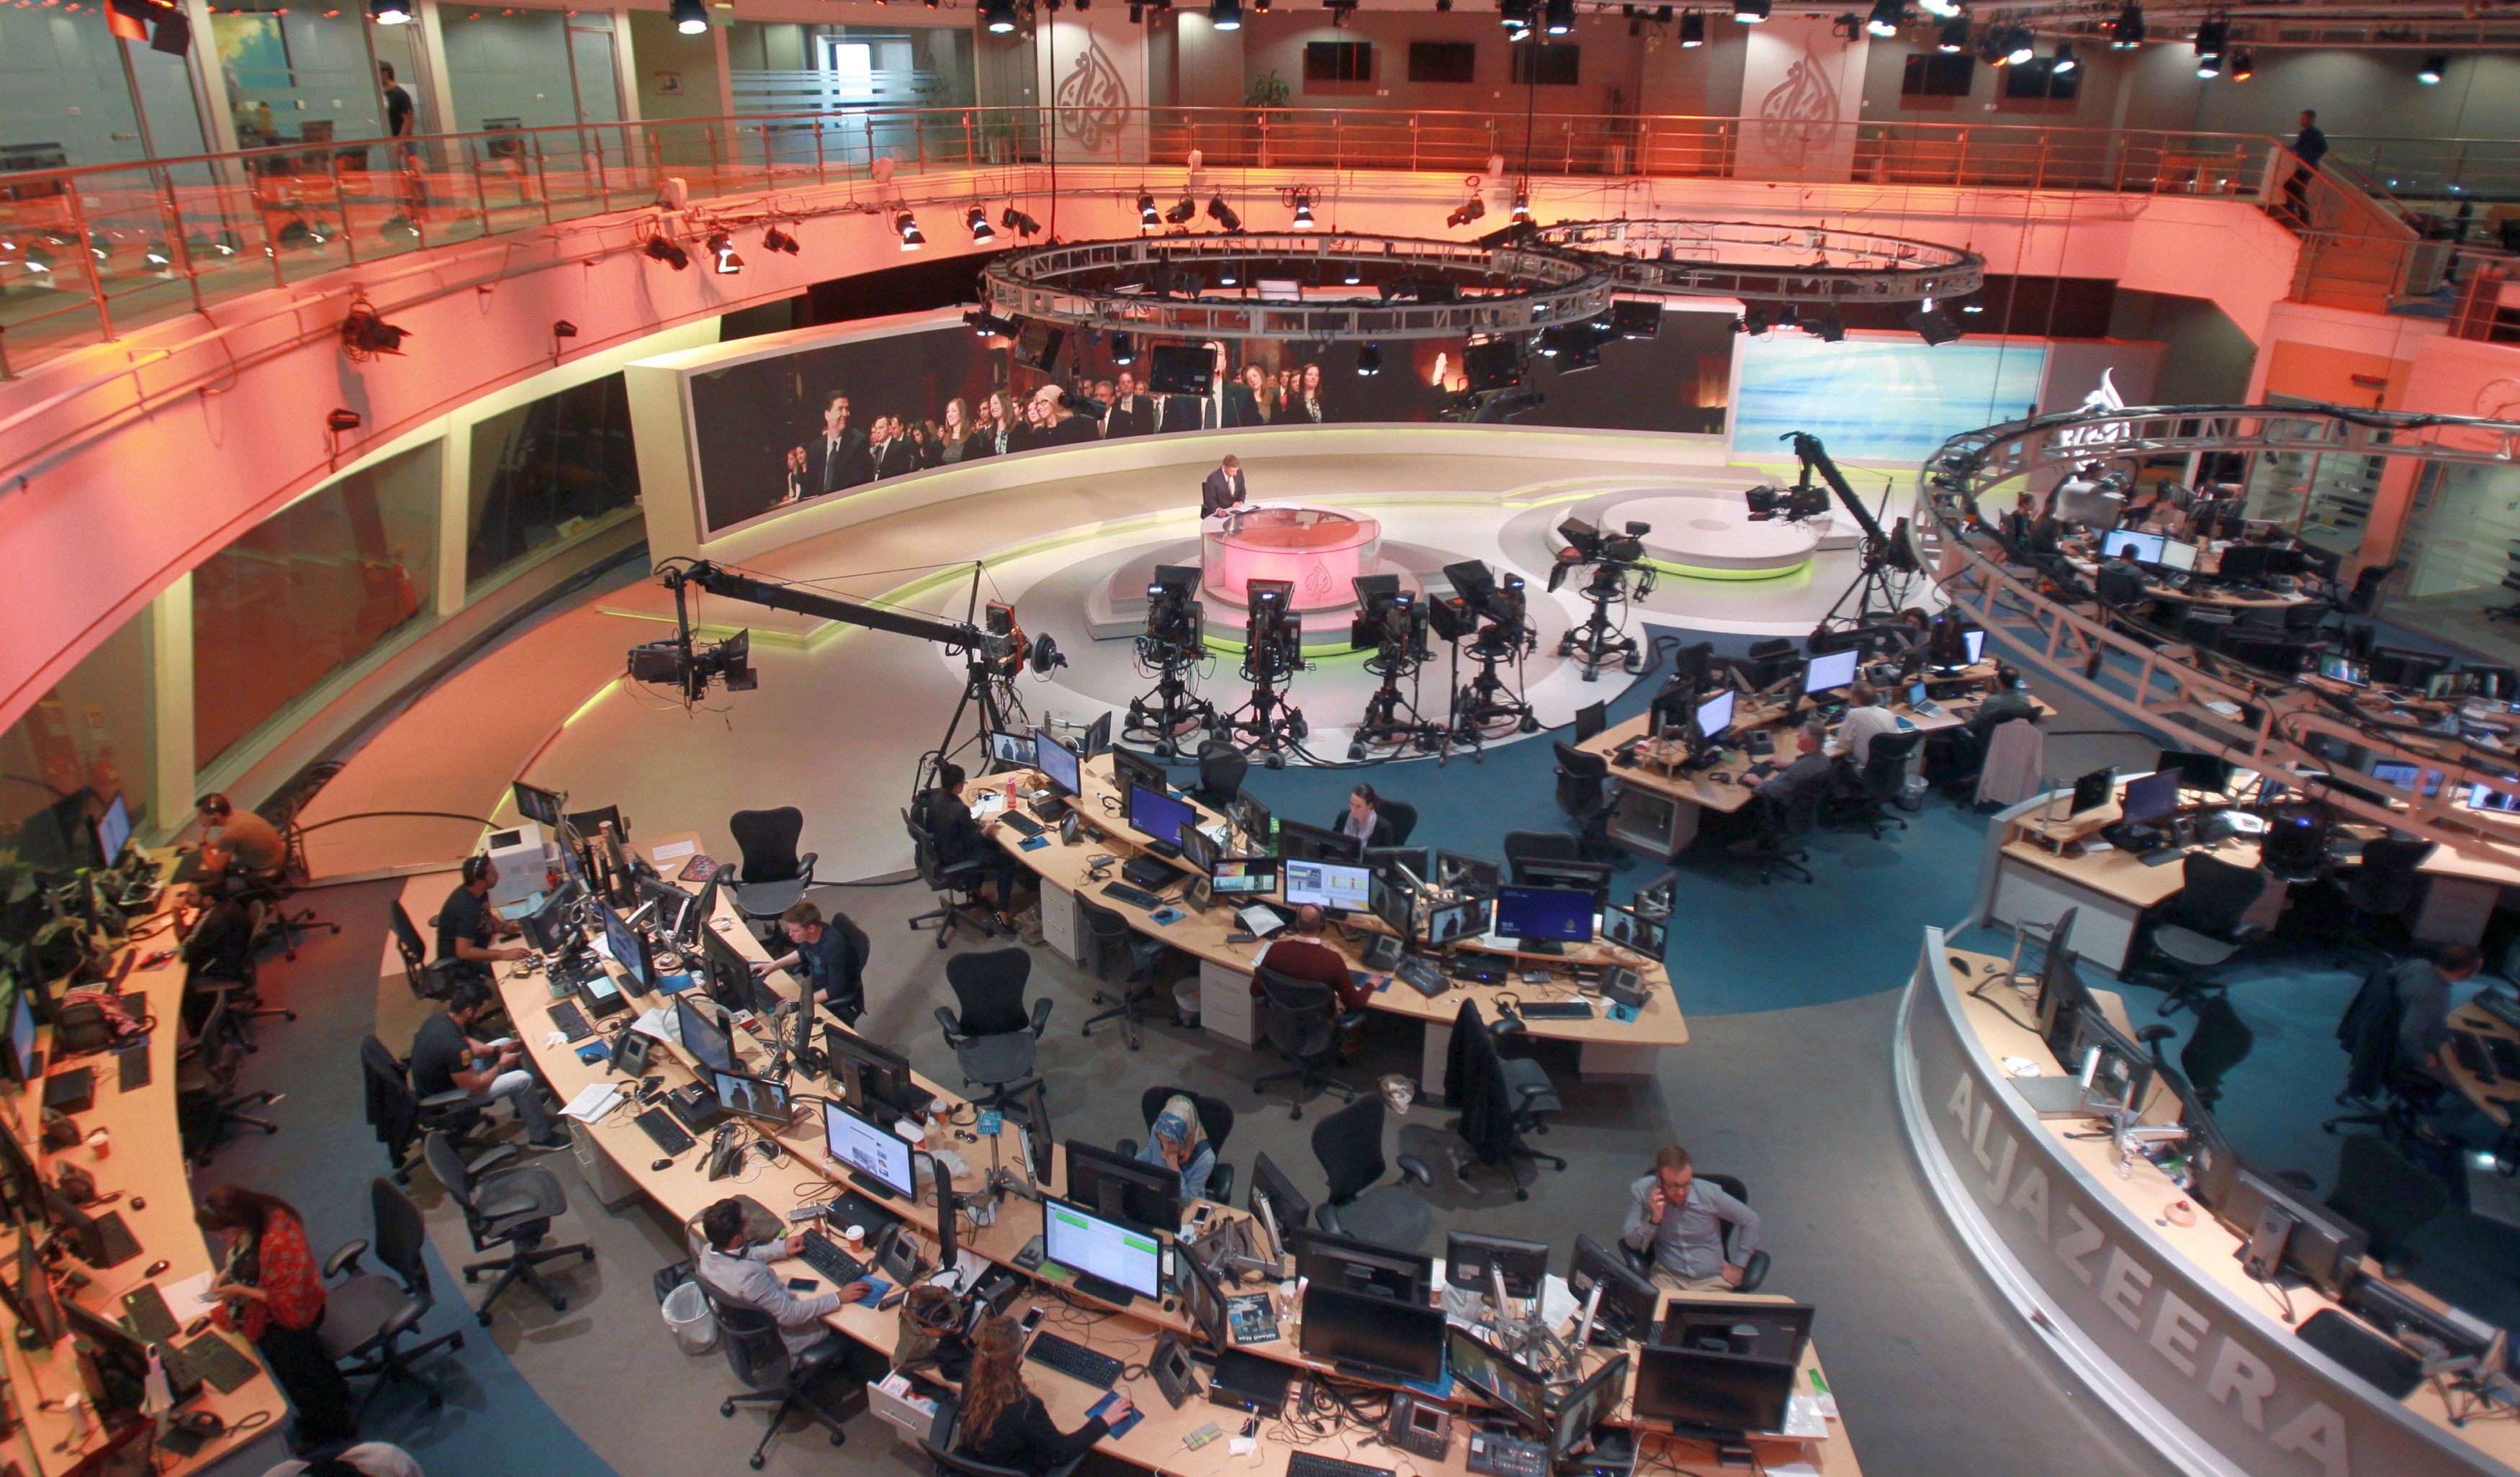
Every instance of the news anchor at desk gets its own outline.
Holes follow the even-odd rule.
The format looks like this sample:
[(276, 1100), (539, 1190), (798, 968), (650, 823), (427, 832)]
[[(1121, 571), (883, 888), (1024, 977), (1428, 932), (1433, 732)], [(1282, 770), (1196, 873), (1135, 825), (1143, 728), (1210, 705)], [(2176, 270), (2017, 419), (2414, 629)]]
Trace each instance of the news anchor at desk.
[(1218, 469), (1210, 472), (1201, 485), (1201, 517), (1217, 516), (1247, 501), (1247, 487), (1238, 458), (1227, 454)]
[[(1695, 1175), (1689, 1153), (1680, 1145), (1670, 1144), (1658, 1151), (1653, 1172), (1634, 1182), (1621, 1240), (1632, 1250), (1650, 1253), (1654, 1282), (1670, 1291), (1727, 1291), (1742, 1280), (1745, 1265), (1757, 1248), (1761, 1218), (1744, 1203)], [(1735, 1228), (1734, 1253), (1743, 1263), (1727, 1262), (1724, 1233), (1727, 1223)]]

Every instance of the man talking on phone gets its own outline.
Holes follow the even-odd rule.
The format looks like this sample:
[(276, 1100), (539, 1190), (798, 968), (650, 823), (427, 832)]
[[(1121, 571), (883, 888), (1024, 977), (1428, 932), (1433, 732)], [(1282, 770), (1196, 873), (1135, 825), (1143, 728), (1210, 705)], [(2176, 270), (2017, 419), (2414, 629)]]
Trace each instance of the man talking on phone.
[[(1653, 1281), (1670, 1291), (1724, 1291), (1738, 1285), (1758, 1242), (1760, 1219), (1746, 1204), (1695, 1176), (1688, 1151), (1674, 1143), (1658, 1151), (1652, 1173), (1635, 1182), (1621, 1239), (1632, 1250), (1651, 1253)], [(1735, 1229), (1732, 1253), (1738, 1261), (1728, 1260), (1724, 1237), (1727, 1223)]]

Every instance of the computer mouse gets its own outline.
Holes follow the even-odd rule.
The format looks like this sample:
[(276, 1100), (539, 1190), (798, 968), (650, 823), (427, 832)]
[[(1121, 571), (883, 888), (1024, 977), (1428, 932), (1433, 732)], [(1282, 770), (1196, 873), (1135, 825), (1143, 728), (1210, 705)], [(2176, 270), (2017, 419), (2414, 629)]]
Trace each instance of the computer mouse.
[(204, 1315), (185, 1325), (184, 1333), (188, 1338), (198, 1336), (206, 1330), (212, 1323), (212, 1316)]
[(143, 1274), (143, 1279), (153, 1279), (166, 1272), (171, 1267), (171, 1261), (164, 1259), (160, 1259), (150, 1264)]
[(671, 1158), (658, 1158), (651, 1164), (652, 1171), (660, 1171), (670, 1167), (673, 1161)]

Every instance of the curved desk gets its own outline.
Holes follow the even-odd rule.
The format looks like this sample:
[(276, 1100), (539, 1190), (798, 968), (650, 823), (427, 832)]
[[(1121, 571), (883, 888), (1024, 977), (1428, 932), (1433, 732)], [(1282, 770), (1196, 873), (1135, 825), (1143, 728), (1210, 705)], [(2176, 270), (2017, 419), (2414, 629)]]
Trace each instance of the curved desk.
[(1237, 606), (1247, 606), (1251, 580), (1284, 580), (1294, 587), (1289, 608), (1298, 611), (1329, 609), (1354, 604), (1353, 581), (1358, 575), (1375, 572), (1380, 566), (1380, 525), (1376, 519), (1328, 509), (1260, 506), (1239, 512), (1202, 532), (1203, 589), (1213, 597)]
[[(1041, 881), (1045, 941), (1072, 962), (1083, 962), (1087, 931), (1074, 902), (1082, 896), (1126, 918), (1133, 929), (1181, 950), (1200, 962), (1201, 1024), (1246, 1047), (1256, 1041), (1250, 999), (1251, 978), (1268, 940), (1238, 945), (1227, 936), (1240, 927), (1228, 909), (1217, 905), (1165, 925), (1155, 923), (1149, 912), (1103, 894), (1090, 868), (1095, 857), (1127, 859), (1144, 853), (1150, 838), (1123, 823), (1109, 756), (1103, 754), (1079, 766), (1085, 793), (1074, 802), (1090, 835), (1072, 847), (1061, 842), (1056, 826), (1044, 829), (1046, 845), (1025, 851), (1022, 837), (1002, 825), (992, 834)], [(1608, 944), (1570, 945), (1561, 955), (1522, 955), (1530, 965), (1622, 963), (1638, 969), (1652, 993), (1634, 1022), (1608, 1019), (1598, 1000), (1591, 1019), (1528, 1019), (1529, 1036), (1579, 1043), (1584, 1075), (1644, 1075), (1654, 1072), (1658, 1052), (1689, 1040), (1676, 989), (1662, 963)], [(1523, 999), (1574, 999), (1572, 982), (1556, 976), (1549, 986), (1462, 984), (1431, 998), (1396, 981), (1385, 981), (1368, 1008), (1424, 1023), (1420, 1093), (1439, 1099), (1453, 1025), (1464, 995), (1479, 999), (1484, 1016), (1496, 1018), (1494, 995), (1510, 992)], [(1324, 941), (1360, 968), (1363, 940), (1389, 931), (1379, 919), (1359, 913), (1328, 931)], [(971, 782), (965, 792), (977, 806), (1014, 778), (1022, 789), (1044, 783), (1033, 774), (1002, 772)], [(1206, 826), (1223, 819), (1195, 801), (1188, 799)], [(1170, 863), (1183, 880), (1192, 874), (1187, 861)], [(1249, 900), (1283, 902), (1282, 894)]]
[(2445, 1402), (2429, 1382), (2396, 1403), (2292, 1334), (2286, 1308), (2299, 1322), (2335, 1304), (2307, 1286), (2279, 1295), (2244, 1275), (2236, 1255), (2242, 1239), (2201, 1212), (2191, 1226), (2171, 1225), (2166, 1215), (2187, 1193), (2162, 1170), (2138, 1156), (2123, 1176), (2106, 1139), (2078, 1138), (2080, 1120), (2041, 1121), (2008, 1083), (2004, 1058), (2030, 1058), (2044, 1075), (2063, 1075), (2042, 1041), (2019, 1021), (2021, 995), (2000, 985), (1975, 998), (1963, 986), (2002, 972), (2003, 959), (1949, 951), (1941, 931), (1930, 927), (1899, 1015), (1893, 1073), (1907, 1130), (1940, 1208), (1999, 1289), (2067, 1365), (2168, 1458), (2188, 1472), (2277, 1477), (2436, 1477), (2441, 1474), (2509, 1473), (2520, 1456), (2520, 1425), (2505, 1416), (2452, 1428)]

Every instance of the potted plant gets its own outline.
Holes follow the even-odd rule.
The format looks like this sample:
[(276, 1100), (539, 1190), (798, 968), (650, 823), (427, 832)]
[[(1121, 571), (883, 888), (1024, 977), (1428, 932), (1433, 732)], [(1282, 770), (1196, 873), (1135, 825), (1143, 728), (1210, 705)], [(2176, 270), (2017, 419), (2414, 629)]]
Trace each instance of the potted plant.
[(1286, 108), (1291, 104), (1292, 88), (1274, 67), (1265, 73), (1251, 79), (1246, 87), (1246, 107), (1255, 112), (1257, 165), (1264, 168), (1272, 166), (1267, 111)]

